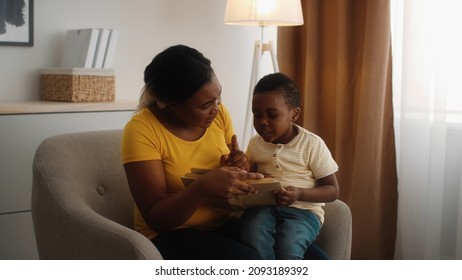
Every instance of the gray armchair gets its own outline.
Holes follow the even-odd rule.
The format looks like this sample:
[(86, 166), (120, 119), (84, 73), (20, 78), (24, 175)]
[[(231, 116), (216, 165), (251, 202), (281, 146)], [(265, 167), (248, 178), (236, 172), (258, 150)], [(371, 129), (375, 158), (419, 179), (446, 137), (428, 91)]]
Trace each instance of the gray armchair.
[[(32, 215), (37, 245), (40, 259), (162, 259), (161, 255), (153, 244), (145, 237), (133, 230), (132, 212), (134, 204), (120, 159), (120, 150), (122, 130), (108, 130), (104, 131), (84, 132), (59, 135), (45, 139), (37, 149), (33, 164)], [(326, 220), (317, 243), (328, 255), (331, 259), (349, 259), (351, 248), (351, 214), (347, 205), (338, 200), (325, 206)]]

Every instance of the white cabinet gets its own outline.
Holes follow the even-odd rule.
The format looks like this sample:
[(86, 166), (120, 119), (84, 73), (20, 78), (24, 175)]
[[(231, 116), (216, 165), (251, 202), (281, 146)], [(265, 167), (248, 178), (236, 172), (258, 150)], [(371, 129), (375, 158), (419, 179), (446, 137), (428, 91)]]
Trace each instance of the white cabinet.
[(45, 113), (41, 111), (42, 105), (35, 105), (21, 113), (16, 111), (12, 114), (9, 106), (0, 103), (0, 247), (0, 259), (38, 259), (30, 211), (31, 205), (32, 163), (36, 148), (46, 137), (64, 133), (95, 130), (121, 129), (132, 115), (136, 105), (132, 102), (123, 105), (117, 104), (102, 104), (101, 108), (95, 107), (88, 108), (84, 105), (70, 104), (60, 105), (59, 103), (51, 105), (56, 109), (54, 113), (48, 109)]

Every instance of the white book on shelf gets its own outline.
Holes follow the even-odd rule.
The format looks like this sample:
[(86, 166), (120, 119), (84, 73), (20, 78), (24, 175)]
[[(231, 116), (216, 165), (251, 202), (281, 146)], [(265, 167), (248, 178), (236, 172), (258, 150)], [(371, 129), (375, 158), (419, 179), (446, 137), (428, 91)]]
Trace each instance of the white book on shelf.
[(94, 57), (93, 62), (93, 68), (102, 68), (103, 66), (104, 59), (106, 52), (110, 30), (108, 29), (101, 28), (100, 30), (99, 28), (99, 33)]
[(110, 30), (110, 32), (107, 46), (103, 63), (103, 68), (111, 68), (117, 43), (119, 36), (119, 31), (117, 30)]
[(86, 29), (76, 29), (68, 30), (67, 34), (64, 48), (61, 61), (61, 67), (89, 68), (92, 68), (96, 46), (98, 40), (99, 30), (92, 28)]

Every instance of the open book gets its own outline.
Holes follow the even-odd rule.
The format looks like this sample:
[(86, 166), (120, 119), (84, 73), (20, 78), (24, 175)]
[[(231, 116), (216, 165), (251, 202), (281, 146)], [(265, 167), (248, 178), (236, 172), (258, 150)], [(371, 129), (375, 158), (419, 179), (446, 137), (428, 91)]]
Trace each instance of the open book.
[[(259, 206), (268, 206), (277, 205), (272, 191), (282, 189), (281, 183), (273, 178), (264, 178), (262, 179), (245, 179), (244, 181), (255, 186), (257, 193), (245, 195), (236, 195), (227, 200), (218, 198), (210, 199), (206, 202), (210, 206), (222, 208), (234, 211), (241, 211), (247, 208)], [(193, 168), (190, 173), (188, 173), (181, 177), (182, 182), (186, 186), (203, 174), (210, 170), (205, 169)]]

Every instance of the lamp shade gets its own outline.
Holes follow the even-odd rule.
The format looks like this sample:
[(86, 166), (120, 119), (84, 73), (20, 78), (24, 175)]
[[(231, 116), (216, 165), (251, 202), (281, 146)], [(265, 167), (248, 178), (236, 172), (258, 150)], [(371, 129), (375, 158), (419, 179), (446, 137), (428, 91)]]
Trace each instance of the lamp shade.
[(225, 24), (242, 25), (273, 26), (288, 26), (303, 25), (303, 15), (300, 0), (227, 0), (224, 20)]

